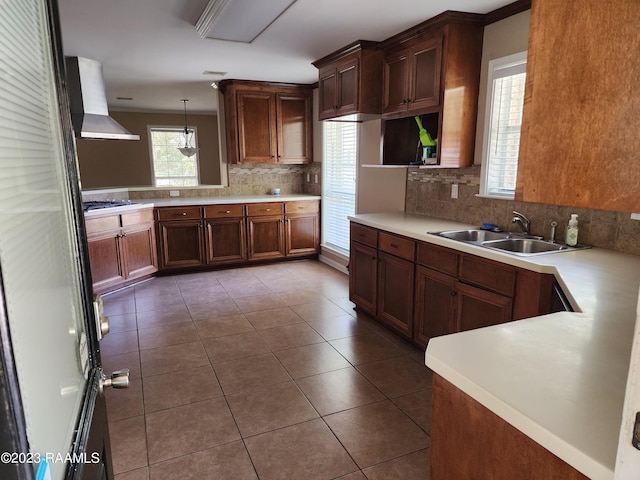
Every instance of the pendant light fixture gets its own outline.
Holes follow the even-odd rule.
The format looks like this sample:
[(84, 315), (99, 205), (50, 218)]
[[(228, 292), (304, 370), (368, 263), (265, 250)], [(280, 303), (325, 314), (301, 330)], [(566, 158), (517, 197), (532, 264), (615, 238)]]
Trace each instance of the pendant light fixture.
[(185, 125), (184, 131), (185, 137), (185, 147), (179, 147), (178, 149), (184, 156), (189, 157), (193, 156), (198, 150), (198, 147), (192, 147), (190, 144), (189, 131), (187, 121), (186, 101), (187, 103), (189, 99), (181, 99), (184, 105)]

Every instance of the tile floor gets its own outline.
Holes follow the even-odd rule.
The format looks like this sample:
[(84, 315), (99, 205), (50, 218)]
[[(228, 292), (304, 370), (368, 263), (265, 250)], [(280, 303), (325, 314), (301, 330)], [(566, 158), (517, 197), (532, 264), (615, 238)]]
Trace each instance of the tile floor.
[(111, 331), (101, 343), (105, 372), (127, 367), (131, 370), (131, 387), (125, 390), (106, 390), (115, 480), (214, 479), (371, 479), (428, 480), (431, 412), (431, 374), (423, 363), (423, 354), (365, 316), (357, 315), (348, 299), (348, 276), (316, 261), (298, 261), (230, 270), (160, 277), (104, 297), (106, 314), (110, 317)]

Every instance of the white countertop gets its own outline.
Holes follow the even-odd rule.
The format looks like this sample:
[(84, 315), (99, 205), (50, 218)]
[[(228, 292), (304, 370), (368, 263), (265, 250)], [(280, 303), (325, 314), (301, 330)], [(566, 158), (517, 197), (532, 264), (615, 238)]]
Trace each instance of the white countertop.
[(219, 197), (177, 197), (165, 199), (141, 200), (133, 200), (130, 205), (97, 209), (85, 212), (85, 218), (102, 216), (121, 213), (141, 208), (181, 206), (189, 206), (229, 204), (248, 203), (283, 202), (291, 201), (320, 200), (320, 196), (297, 194), (278, 195), (268, 195), (235, 196)]
[(239, 196), (217, 197), (204, 198), (206, 197), (185, 198), (175, 197), (173, 198), (153, 200), (153, 204), (158, 207), (175, 206), (198, 205), (227, 204), (251, 203), (279, 202), (309, 200), (320, 200), (320, 196), (300, 194), (283, 194), (278, 196), (274, 195), (261, 195)]
[(398, 213), (357, 215), (350, 218), (359, 223), (542, 273), (554, 273), (577, 313), (562, 312), (435, 338), (430, 341), (425, 356), (426, 364), (434, 371), (591, 479), (612, 479), (614, 470), (640, 285), (640, 257), (599, 249), (591, 249), (526, 257), (519, 257), (432, 235), (425, 232), (472, 227), (468, 225), (417, 215)]

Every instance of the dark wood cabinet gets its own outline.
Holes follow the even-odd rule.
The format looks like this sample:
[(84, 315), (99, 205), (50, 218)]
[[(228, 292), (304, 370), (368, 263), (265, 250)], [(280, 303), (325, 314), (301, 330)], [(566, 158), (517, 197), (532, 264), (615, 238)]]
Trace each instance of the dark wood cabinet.
[(396, 165), (402, 164), (407, 165), (421, 156), (417, 155), (419, 132), (413, 117), (420, 114), (424, 126), (431, 136), (438, 139), (435, 162), (429, 167), (438, 168), (467, 167), (473, 165), (483, 36), (483, 19), (481, 15), (446, 12), (383, 41), (380, 47), (384, 49), (383, 127), (383, 164)]
[(223, 205), (208, 205), (203, 208), (205, 237), (206, 263), (213, 265), (242, 262), (247, 260), (245, 210), (244, 205), (238, 204)]
[(377, 301), (377, 269), (378, 265), (376, 248), (352, 241), (350, 247), (349, 280), (349, 297), (352, 302), (356, 304), (358, 308), (374, 316), (376, 315)]
[(201, 220), (195, 220), (170, 221), (162, 221), (158, 223), (160, 263), (162, 268), (179, 268), (199, 266), (205, 264), (204, 251), (203, 225)]
[(386, 324), (409, 338), (412, 336), (413, 322), (414, 268), (414, 263), (384, 252), (378, 252), (377, 316)]
[(439, 375), (433, 374), (433, 405), (432, 409), (430, 479), (435, 480), (511, 480), (515, 479), (524, 480), (554, 479), (571, 480), (587, 480), (587, 477), (451, 383)]
[(90, 217), (85, 220), (93, 288), (95, 293), (103, 293), (131, 282), (135, 280), (152, 274), (158, 270), (154, 228), (152, 211), (148, 209), (113, 215)]
[(259, 82), (231, 80), (220, 82), (220, 87), (224, 94), (225, 123), (227, 146), (227, 161), (231, 163), (254, 164), (276, 163), (285, 164), (300, 164), (312, 162), (312, 90), (309, 86), (288, 84), (274, 84)]
[(295, 256), (315, 254), (319, 251), (320, 237), (319, 201), (301, 201), (299, 202), (288, 202), (285, 204), (286, 246), (286, 256)]
[(484, 258), (382, 231), (351, 222), (350, 280), (350, 299), (358, 309), (371, 315), (380, 322), (424, 348), (433, 337), (550, 313), (554, 279), (552, 275), (536, 273)]
[(381, 111), (382, 54), (376, 42), (358, 41), (313, 63), (319, 70), (319, 119), (323, 120), (356, 114), (359, 119), (365, 119), (370, 115), (379, 115)]
[(455, 314), (457, 290), (456, 291), (457, 282), (456, 278), (419, 265), (416, 268), (416, 284), (414, 324), (413, 337), (418, 344), (425, 348), (431, 338), (457, 331), (457, 323)]
[(437, 106), (440, 102), (440, 78), (442, 63), (442, 50), (443, 38), (440, 33), (421, 42), (417, 45), (386, 55), (384, 62), (384, 92), (383, 113), (388, 114), (402, 113), (409, 116), (412, 112), (423, 113), (425, 108)]
[(284, 202), (268, 202), (244, 204), (217, 204), (213, 205), (157, 208), (156, 215), (161, 268), (167, 270), (235, 265), (249, 262), (280, 259), (291, 257), (308, 257), (318, 254), (320, 241), (319, 200), (301, 200)]
[(243, 216), (239, 218), (223, 219), (205, 219), (206, 241), (206, 262), (209, 264), (218, 264), (233, 263), (247, 260), (246, 247), (246, 239), (245, 220)]

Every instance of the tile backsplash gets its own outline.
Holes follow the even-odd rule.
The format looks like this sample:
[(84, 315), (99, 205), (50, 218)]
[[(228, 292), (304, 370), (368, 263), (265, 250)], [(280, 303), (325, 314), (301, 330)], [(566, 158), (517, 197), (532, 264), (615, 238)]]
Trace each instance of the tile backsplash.
[[(229, 187), (207, 187), (183, 189), (175, 188), (170, 190), (180, 190), (180, 198), (203, 197), (218, 197), (271, 194), (274, 188), (280, 188), (281, 194), (302, 194), (321, 195), (321, 189), (320, 178), (321, 166), (320, 162), (307, 165), (228, 165)], [(133, 200), (160, 198), (169, 198), (169, 189), (141, 189), (129, 188), (129, 198)], [(314, 183), (316, 173), (318, 176), (318, 183)], [(309, 173), (310, 182), (305, 181)]]
[[(487, 222), (497, 224), (505, 231), (519, 231), (518, 227), (511, 222), (514, 210), (521, 212), (531, 220), (532, 233), (548, 239), (551, 231), (550, 221), (558, 221), (555, 240), (563, 243), (565, 228), (571, 213), (578, 213), (579, 227), (578, 243), (636, 255), (640, 255), (640, 221), (630, 219), (629, 213), (570, 207), (477, 197), (480, 181), (480, 166), (474, 166), (469, 168), (429, 170), (410, 168), (408, 173), (405, 210), (410, 213), (420, 214), (478, 225)], [(451, 184), (458, 184), (458, 199), (451, 199)]]

